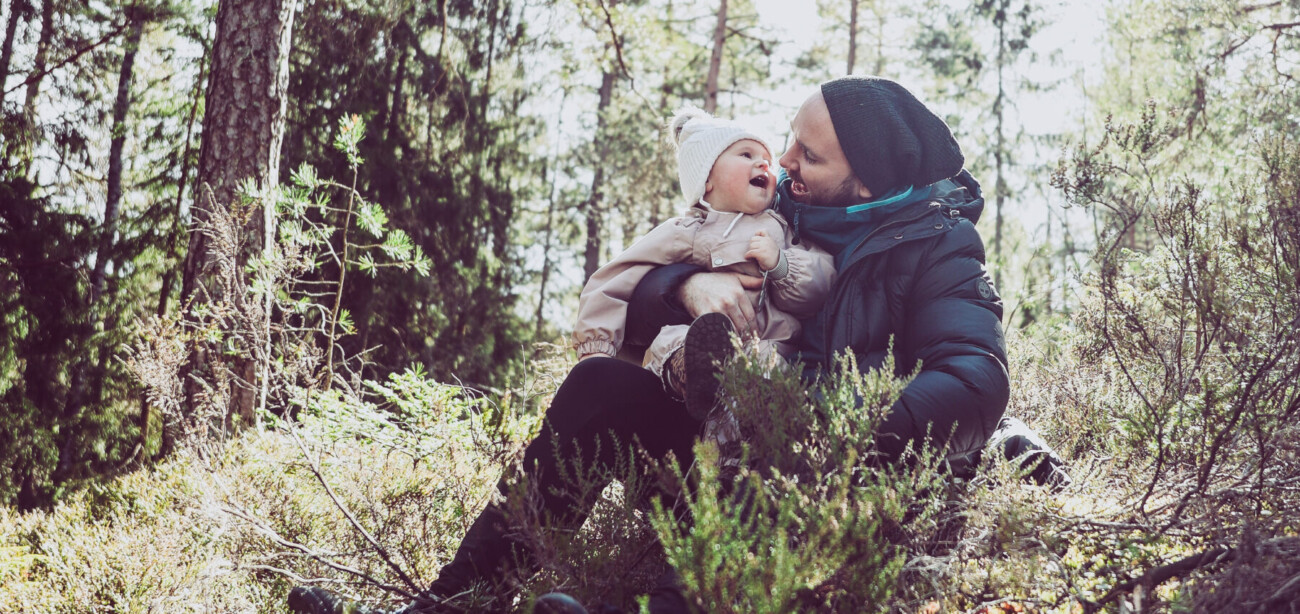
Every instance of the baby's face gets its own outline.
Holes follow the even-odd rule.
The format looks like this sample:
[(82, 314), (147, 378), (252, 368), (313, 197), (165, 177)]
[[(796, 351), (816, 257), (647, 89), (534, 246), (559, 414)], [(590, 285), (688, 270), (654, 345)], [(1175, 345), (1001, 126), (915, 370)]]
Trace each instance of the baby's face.
[(732, 144), (715, 161), (706, 183), (705, 199), (715, 210), (753, 214), (761, 213), (769, 207), (774, 197), (776, 188), (776, 177), (771, 168), (771, 154), (759, 141), (745, 139)]

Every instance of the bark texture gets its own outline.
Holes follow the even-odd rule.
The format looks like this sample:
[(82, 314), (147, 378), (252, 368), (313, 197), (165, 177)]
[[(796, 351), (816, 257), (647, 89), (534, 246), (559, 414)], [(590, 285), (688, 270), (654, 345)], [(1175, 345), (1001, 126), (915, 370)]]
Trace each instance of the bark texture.
[[(196, 202), (191, 214), (196, 224), (208, 220), (210, 202), (227, 205), (237, 200), (239, 183), (251, 179), (260, 189), (278, 184), (278, 164), (285, 123), (291, 31), (295, 4), (294, 0), (221, 0), (218, 7), (197, 176)], [(195, 290), (203, 284), (211, 294), (221, 289), (209, 286), (214, 265), (206, 235), (192, 232), (183, 269), (182, 299), (189, 308), (206, 297)], [(256, 363), (247, 351), (228, 360), (227, 367), (239, 378), (231, 393), (227, 417), (228, 424), (236, 417), (249, 424), (253, 421), (256, 384)], [(263, 248), (274, 229), (271, 210), (249, 211), (246, 228), (247, 246), (238, 259), (240, 266)], [(187, 407), (192, 411), (197, 408), (199, 391), (186, 372)], [(202, 364), (201, 356), (191, 356), (190, 370)]]

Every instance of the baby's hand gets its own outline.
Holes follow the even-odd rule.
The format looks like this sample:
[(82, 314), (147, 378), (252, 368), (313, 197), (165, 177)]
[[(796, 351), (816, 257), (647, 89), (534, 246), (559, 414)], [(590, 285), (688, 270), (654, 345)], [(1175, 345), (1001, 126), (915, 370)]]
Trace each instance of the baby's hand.
[(780, 257), (780, 249), (775, 240), (769, 237), (765, 230), (758, 230), (751, 239), (748, 250), (743, 257), (747, 259), (752, 259), (765, 271), (769, 271), (777, 267)]

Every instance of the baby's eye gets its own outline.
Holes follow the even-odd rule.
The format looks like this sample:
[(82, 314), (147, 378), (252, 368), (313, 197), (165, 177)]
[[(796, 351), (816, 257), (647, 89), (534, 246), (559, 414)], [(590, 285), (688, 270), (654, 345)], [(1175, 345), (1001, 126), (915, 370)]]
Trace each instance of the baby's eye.
[(753, 157), (751, 153), (747, 152), (740, 153), (743, 157), (752, 159)]

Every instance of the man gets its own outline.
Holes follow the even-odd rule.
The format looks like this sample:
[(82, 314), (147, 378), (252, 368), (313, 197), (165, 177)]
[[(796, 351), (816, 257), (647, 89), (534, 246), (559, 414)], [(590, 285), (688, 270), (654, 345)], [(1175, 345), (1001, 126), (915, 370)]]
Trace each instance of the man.
[[(879, 435), (878, 448), (895, 456), (911, 441), (943, 445), (956, 471), (964, 471), (994, 433), (1010, 395), (1001, 323), (1002, 305), (985, 271), (983, 243), (973, 226), (983, 207), (978, 185), (962, 168), (963, 157), (946, 124), (897, 83), (881, 78), (848, 77), (827, 82), (803, 104), (791, 124), (793, 143), (779, 160), (787, 176), (780, 183), (780, 205), (796, 236), (816, 243), (833, 254), (840, 275), (823, 310), (806, 322), (799, 352), (811, 375), (830, 367), (834, 352), (853, 351), (862, 369), (883, 365), (891, 346), (900, 371), (909, 373), (919, 361), (922, 369), (892, 409)], [(633, 363), (597, 357), (578, 363), (559, 389), (547, 414), (545, 430), (524, 452), (526, 477), (539, 483), (543, 506), (564, 527), (579, 527), (593, 501), (574, 509), (571, 498), (550, 491), (565, 488), (554, 467), (553, 440), (561, 443), (561, 453), (582, 453), (584, 463), (614, 463), (610, 434), (623, 443), (635, 439), (653, 458), (674, 454), (686, 467), (701, 423), (665, 392), (654, 374)], [(763, 280), (725, 273), (711, 273), (690, 265), (666, 265), (651, 273), (638, 287), (629, 316), (629, 339), (650, 340), (662, 325), (685, 323), (705, 313), (723, 312), (741, 332), (751, 325), (755, 315), (744, 289), (757, 287)], [(501, 504), (490, 504), (475, 522), (454, 557), (427, 592), (401, 611), (458, 611), (442, 604), (478, 582), (499, 582), (528, 560), (528, 547), (509, 539)], [(298, 587), (290, 595), (291, 610), (315, 613), (368, 612), (319, 589)], [(686, 601), (670, 581), (651, 593), (651, 612), (686, 612)], [(563, 594), (539, 598), (537, 612), (584, 612)]]

